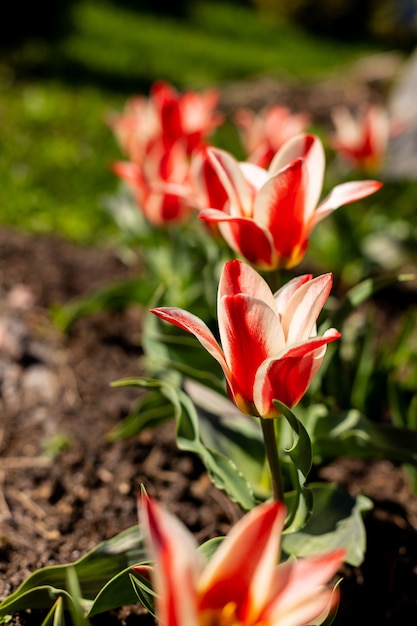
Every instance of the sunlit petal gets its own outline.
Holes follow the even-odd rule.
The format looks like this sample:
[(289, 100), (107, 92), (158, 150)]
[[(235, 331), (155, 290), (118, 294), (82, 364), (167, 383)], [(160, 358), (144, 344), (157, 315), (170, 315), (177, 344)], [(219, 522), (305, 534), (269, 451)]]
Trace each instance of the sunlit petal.
[(221, 349), (213, 334), (205, 323), (198, 317), (182, 309), (174, 307), (158, 307), (150, 311), (165, 321), (169, 322), (182, 329), (194, 335), (208, 352), (219, 362), (227, 378), (229, 377), (229, 369)]
[(336, 186), (319, 206), (313, 215), (309, 225), (309, 231), (320, 221), (333, 211), (342, 206), (364, 198), (378, 191), (382, 186), (381, 182), (373, 180), (366, 180), (362, 181), (353, 181), (341, 184)]
[(322, 191), (325, 169), (325, 154), (321, 140), (316, 135), (301, 133), (288, 140), (277, 153), (271, 163), (269, 170), (271, 174), (273, 174), (298, 158), (302, 158), (305, 161), (308, 173), (308, 183), (306, 191), (306, 202), (305, 213), (306, 217), (310, 216), (318, 204)]
[[(196, 585), (204, 564), (193, 537), (176, 518), (172, 516), (164, 510), (155, 502), (144, 496), (140, 504), (140, 515), (150, 552), (150, 557), (156, 564), (153, 569), (152, 576), (157, 593), (157, 610), (160, 621), (168, 626), (194, 626), (198, 621), (198, 615), (196, 597)], [(177, 558), (180, 552), (182, 558)]]
[(201, 607), (223, 607), (227, 602), (234, 601), (239, 605), (244, 603), (245, 616), (248, 623), (252, 623), (260, 612), (267, 599), (273, 579), (280, 547), (280, 539), (285, 517), (285, 509), (282, 503), (264, 503), (244, 516), (233, 528), (224, 542), (220, 546), (206, 567), (200, 579)]
[(312, 329), (329, 295), (332, 285), (332, 273), (327, 273), (302, 284), (293, 293), (287, 302), (285, 309), (281, 316), (281, 322), (288, 345), (295, 344), (310, 337)]
[(321, 364), (324, 354), (323, 347), (340, 337), (340, 333), (334, 329), (330, 329), (321, 337), (315, 337), (299, 344), (288, 348), (282, 353), (265, 361), (258, 369), (254, 382), (253, 397), (258, 413), (264, 417), (275, 417), (280, 414), (272, 402), (275, 398), (291, 408), (297, 404), (304, 395)]
[(220, 336), (225, 358), (229, 368), (235, 400), (239, 407), (238, 397), (242, 399), (248, 406), (253, 402), (252, 393), (256, 373), (261, 363), (274, 354), (278, 354), (285, 347), (285, 341), (280, 322), (274, 310), (262, 301), (243, 294), (238, 294), (234, 296), (223, 296), (222, 301), (222, 319), (219, 323)]
[(252, 210), (252, 198), (248, 186), (236, 160), (228, 152), (215, 148), (207, 148), (207, 155), (230, 199), (230, 211), (232, 215), (245, 216), (251, 216)]
[(277, 266), (277, 258), (273, 243), (271, 234), (268, 229), (248, 218), (238, 217), (234, 217), (223, 212), (212, 209), (207, 209), (199, 213), (200, 218), (210, 223), (217, 223), (220, 231), (223, 237), (228, 244), (236, 253), (240, 254), (248, 261), (261, 269), (271, 269)]

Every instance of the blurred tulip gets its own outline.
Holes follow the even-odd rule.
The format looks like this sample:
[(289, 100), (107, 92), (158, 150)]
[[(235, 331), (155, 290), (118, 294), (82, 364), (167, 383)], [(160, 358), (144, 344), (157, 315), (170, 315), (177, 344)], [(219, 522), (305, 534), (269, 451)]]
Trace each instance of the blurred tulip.
[(179, 223), (187, 219), (191, 211), (189, 199), (191, 192), (191, 188), (189, 180), (189, 162), (181, 143), (176, 143), (169, 150), (165, 150), (160, 144), (155, 144), (148, 153), (142, 167), (132, 162), (118, 162), (113, 165), (113, 172), (126, 181), (132, 190), (136, 201), (146, 220), (155, 226), (160, 226), (175, 222)]
[(170, 84), (158, 80), (151, 88), (150, 98), (139, 96), (131, 98), (127, 103), (123, 113), (110, 116), (108, 122), (129, 162), (116, 162), (113, 166), (114, 173), (126, 181), (133, 191), (136, 201), (147, 220), (155, 226), (186, 220), (190, 213), (190, 206), (193, 201), (190, 177), (190, 158), (193, 152), (201, 150), (205, 145), (206, 137), (223, 119), (222, 115), (215, 111), (219, 97), (217, 90), (208, 90), (201, 94), (190, 91), (180, 95)]
[(181, 95), (172, 87), (163, 81), (157, 81), (151, 89), (151, 95), (161, 123), (162, 139), (168, 147), (179, 140), (183, 141), (188, 155), (191, 155), (193, 151), (203, 146), (208, 136), (223, 120), (223, 115), (216, 111), (219, 99), (219, 93), (214, 89), (207, 90), (201, 94), (193, 91), (187, 91)]
[(243, 146), (248, 156), (248, 161), (264, 168), (268, 167), (275, 154), (288, 139), (306, 130), (310, 122), (309, 116), (304, 113), (293, 114), (287, 107), (275, 105), (263, 108), (257, 113), (249, 109), (239, 109), (235, 114), (234, 119), (240, 131)]
[(399, 125), (391, 122), (387, 111), (383, 106), (375, 104), (369, 104), (355, 116), (344, 106), (334, 107), (331, 112), (332, 120), (336, 131), (329, 138), (331, 147), (348, 163), (356, 170), (370, 173), (378, 171), (381, 167), (385, 157), (389, 138), (401, 130)]
[(333, 328), (326, 331), (322, 337), (317, 337), (316, 321), (329, 294), (332, 284), (332, 274), (325, 274), (313, 279), (311, 275), (300, 276), (290, 281), (274, 295), (265, 280), (250, 266), (238, 260), (226, 262), (221, 275), (218, 291), (218, 322), (221, 347), (205, 323), (193, 314), (178, 308), (161, 307), (150, 311), (159, 317), (194, 335), (221, 366), (226, 379), (229, 396), (236, 406), (244, 413), (265, 418), (279, 417), (280, 413), (273, 403), (274, 398), (291, 407), (298, 403), (306, 391), (322, 363), (326, 350), (326, 345), (340, 337), (340, 333)]
[(116, 137), (123, 153), (128, 159), (138, 165), (142, 165), (147, 152), (148, 152), (155, 142), (159, 140), (161, 132), (161, 127), (157, 112), (151, 99), (144, 96), (134, 96), (129, 99), (126, 104), (123, 113), (117, 114), (113, 114), (108, 117), (108, 123)]
[(340, 549), (321, 555), (279, 563), (281, 537), (285, 515), (285, 506), (280, 503), (263, 503), (244, 516), (231, 530), (209, 561), (205, 562), (191, 533), (174, 517), (147, 496), (143, 496), (138, 507), (150, 558), (154, 564), (151, 575), (156, 596), (156, 611), (158, 619), (163, 626), (303, 626), (322, 623), (323, 619), (334, 611), (338, 593), (326, 586), (343, 564), (344, 550)]
[(190, 91), (180, 94), (166, 82), (158, 81), (152, 85), (149, 98), (142, 96), (131, 97), (127, 102), (123, 113), (110, 115), (108, 121), (125, 155), (136, 164), (142, 165), (144, 159), (156, 142), (168, 150), (175, 144), (181, 141), (188, 156), (194, 151), (205, 145), (208, 136), (223, 120), (223, 115), (215, 110), (219, 100), (219, 93), (213, 89), (200, 93)]
[(276, 154), (267, 170), (250, 163), (239, 163), (226, 151), (208, 147), (206, 153), (228, 197), (226, 205), (221, 195), (218, 201), (213, 193), (211, 199), (215, 205), (200, 212), (200, 218), (210, 223), (216, 223), (223, 237), (231, 248), (256, 267), (265, 270), (272, 270), (278, 267), (291, 268), (300, 262), (306, 251), (310, 234), (316, 224), (337, 208), (370, 195), (381, 187), (381, 183), (373, 180), (352, 182), (337, 185), (322, 202), (318, 204), (322, 190), (325, 167), (325, 157), (322, 143), (316, 135), (300, 134), (287, 141)]

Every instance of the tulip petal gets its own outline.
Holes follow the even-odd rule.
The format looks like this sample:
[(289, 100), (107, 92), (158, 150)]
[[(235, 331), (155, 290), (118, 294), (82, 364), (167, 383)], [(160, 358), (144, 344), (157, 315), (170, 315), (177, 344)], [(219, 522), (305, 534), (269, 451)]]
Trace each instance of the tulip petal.
[(212, 209), (208, 209), (200, 212), (199, 217), (208, 222), (218, 223), (220, 232), (225, 240), (232, 250), (241, 255), (252, 264), (262, 269), (274, 269), (277, 265), (277, 259), (270, 231), (261, 225), (248, 218), (240, 217), (234, 217), (223, 212)]
[(292, 295), (288, 301), (285, 309), (281, 316), (281, 322), (286, 339), (287, 345), (295, 344), (307, 339), (311, 336), (313, 328), (330, 292), (332, 285), (332, 273), (327, 273), (302, 284)]
[(194, 335), (203, 346), (220, 364), (227, 379), (230, 377), (230, 372), (223, 353), (213, 334), (205, 323), (198, 317), (182, 309), (174, 307), (161, 307), (150, 310), (150, 312), (156, 315), (160, 318)]
[(274, 295), (275, 302), (277, 309), (279, 315), (283, 315), (289, 301), (292, 296), (298, 289), (301, 285), (311, 280), (313, 276), (310, 274), (306, 274), (294, 278), (290, 280), (279, 289)]
[(366, 180), (362, 181), (353, 181), (340, 184), (335, 187), (315, 211), (309, 223), (309, 232), (313, 229), (315, 225), (340, 206), (348, 204), (366, 197), (378, 191), (383, 186), (381, 182), (373, 180)]
[(208, 158), (206, 149), (201, 149), (193, 158), (191, 164), (191, 176), (195, 186), (197, 200), (196, 201), (197, 208), (201, 210), (212, 207), (221, 211), (225, 210), (228, 200), (228, 196), (213, 166), (212, 162)]
[(118, 176), (133, 185), (139, 185), (143, 184), (144, 180), (143, 174), (141, 168), (135, 164), (131, 162), (126, 162), (120, 161), (112, 164), (112, 171)]
[(238, 294), (233, 296), (223, 296), (222, 301), (222, 314), (219, 318), (219, 327), (220, 337), (225, 357), (230, 373), (230, 383), (234, 396), (234, 401), (241, 410), (248, 413), (252, 413), (253, 403), (253, 387), (256, 373), (261, 364), (272, 355), (277, 354), (284, 349), (285, 341), (281, 325), (275, 311), (262, 301), (243, 294)]
[(247, 183), (256, 191), (260, 189), (268, 180), (270, 178), (270, 174), (264, 169), (257, 165), (253, 163), (247, 162), (240, 162), (239, 167), (242, 172)]
[(325, 169), (325, 154), (321, 140), (316, 136), (311, 134), (301, 133), (288, 140), (276, 154), (269, 168), (269, 172), (273, 174), (295, 160), (300, 157), (305, 161), (308, 173), (308, 186), (306, 190), (306, 201), (305, 214), (307, 218), (312, 214), (318, 203), (321, 195), (323, 184)]
[(252, 198), (247, 184), (238, 163), (232, 155), (220, 149), (214, 148), (207, 148), (207, 155), (230, 199), (230, 213), (234, 215), (250, 217), (252, 213)]
[(150, 551), (151, 558), (155, 563), (152, 573), (153, 582), (157, 596), (157, 609), (158, 617), (165, 626), (194, 626), (198, 621), (198, 612), (196, 598), (196, 591), (197, 581), (204, 564), (193, 537), (177, 519), (165, 511), (155, 502), (144, 495), (140, 504), (140, 517), (143, 521), (143, 527)]
[[(345, 550), (339, 549), (324, 555), (309, 557), (285, 563), (277, 568), (271, 596), (271, 604), (266, 607), (262, 616), (267, 623), (275, 623), (281, 626), (297, 626), (309, 623), (325, 611), (332, 608), (328, 605), (332, 602), (332, 590), (323, 586), (342, 566), (345, 555)], [(282, 579), (288, 582), (283, 588)], [(290, 570), (283, 577), (284, 569)], [(337, 594), (333, 599), (333, 603), (337, 598)]]
[(268, 284), (262, 276), (253, 268), (249, 265), (236, 259), (225, 264), (219, 281), (218, 298), (219, 304), (223, 297), (227, 295), (245, 294), (263, 301), (273, 310), (275, 309), (275, 299)]
[(207, 565), (200, 579), (200, 609), (223, 608), (228, 602), (236, 602), (238, 609), (247, 611), (255, 617), (267, 599), (274, 574), (279, 553), (281, 533), (285, 518), (285, 508), (283, 503), (263, 503), (245, 515), (232, 529), (227, 538), (220, 546)]
[(304, 238), (305, 222), (305, 193), (307, 172), (305, 164), (301, 159), (297, 159), (283, 169), (260, 189), (255, 199), (253, 213), (253, 219), (271, 232), (274, 242), (274, 246), (279, 256), (285, 259), (291, 257), (295, 248), (299, 247)]
[(253, 391), (253, 400), (259, 415), (265, 418), (279, 416), (279, 412), (273, 403), (274, 399), (279, 400), (291, 408), (299, 402), (305, 393), (318, 370), (324, 357), (324, 347), (329, 343), (339, 338), (341, 334), (336, 329), (330, 329), (321, 337), (315, 337), (297, 345), (291, 346), (277, 357), (273, 357), (265, 361), (259, 368), (256, 374)]

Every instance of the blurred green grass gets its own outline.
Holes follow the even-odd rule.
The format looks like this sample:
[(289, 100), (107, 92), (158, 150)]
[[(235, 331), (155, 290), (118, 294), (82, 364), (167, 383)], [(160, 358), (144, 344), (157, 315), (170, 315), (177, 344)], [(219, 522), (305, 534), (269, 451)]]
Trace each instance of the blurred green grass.
[(0, 56), (0, 116), (2, 127), (0, 162), (0, 223), (35, 232), (55, 232), (75, 241), (90, 243), (105, 241), (118, 233), (113, 221), (102, 208), (104, 196), (115, 192), (119, 183), (110, 171), (110, 163), (121, 155), (105, 120), (108, 111), (121, 109), (126, 98), (133, 93), (147, 92), (151, 83), (158, 78), (166, 79), (181, 89), (224, 85), (231, 81), (263, 74), (303, 80), (313, 80), (341, 69), (358, 58), (379, 50), (367, 42), (339, 43), (307, 35), (290, 24), (268, 20), (249, 6), (200, 0), (190, 4), (190, 10), (184, 19), (131, 10), (104, 0), (81, 0), (73, 5), (70, 17), (71, 27), (62, 39), (47, 41), (27, 41), (12, 53)]

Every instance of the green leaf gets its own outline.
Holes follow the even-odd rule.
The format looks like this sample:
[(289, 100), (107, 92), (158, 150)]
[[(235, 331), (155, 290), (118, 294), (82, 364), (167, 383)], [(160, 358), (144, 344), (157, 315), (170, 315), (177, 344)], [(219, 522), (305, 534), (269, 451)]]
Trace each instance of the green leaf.
[(288, 555), (301, 556), (310, 556), (343, 547), (346, 551), (346, 562), (354, 566), (358, 566), (362, 563), (366, 548), (366, 534), (363, 519), (363, 513), (373, 507), (369, 499), (361, 495), (355, 499), (339, 487), (332, 484), (310, 484), (314, 500), (314, 505), (312, 513), (304, 527), (296, 532), (284, 533), (283, 538), (283, 549)]
[(136, 436), (146, 428), (155, 428), (174, 418), (172, 406), (172, 403), (159, 393), (159, 391), (150, 391), (141, 397), (131, 413), (124, 418), (119, 424), (108, 433), (107, 437), (109, 441), (116, 441), (122, 439), (127, 439)]
[(69, 593), (62, 588), (58, 588), (51, 585), (42, 585), (19, 589), (15, 592), (4, 599), (0, 604), (0, 616), (7, 616), (20, 611), (42, 609), (48, 609), (53, 606), (58, 599), (61, 597), (65, 610), (69, 610), (73, 602)]
[[(308, 432), (300, 421), (288, 407), (278, 400), (274, 400), (274, 404), (281, 412), (289, 427), (289, 432), (286, 433), (287, 445), (284, 449), (287, 456), (291, 461), (290, 472), (294, 489), (294, 493), (288, 495), (286, 501), (288, 512), (286, 523), (286, 529), (296, 530), (304, 526), (311, 513), (313, 505), (313, 498), (312, 493), (306, 485), (307, 478), (312, 465), (312, 451), (310, 438)], [(281, 428), (281, 436), (285, 434), (284, 428)]]
[(229, 399), (196, 381), (189, 379), (184, 379), (184, 388), (194, 404), (198, 413), (201, 438), (205, 445), (216, 450), (233, 461), (248, 481), (257, 498), (263, 500), (269, 497), (271, 493), (269, 479), (265, 485), (265, 449), (261, 430), (258, 418), (251, 417), (242, 413)]
[(85, 617), (82, 605), (83, 602), (77, 574), (73, 566), (68, 566), (66, 572), (67, 589), (72, 599), (72, 603), (70, 605), (70, 610), (74, 626), (88, 626), (89, 622)]
[(206, 561), (210, 560), (224, 539), (224, 537), (217, 537), (210, 539), (205, 542), (199, 546), (199, 550), (202, 554)]
[(144, 577), (133, 571), (129, 575), (130, 581), (134, 591), (139, 601), (149, 612), (153, 617), (156, 617), (155, 613), (154, 600), (156, 596), (148, 580)]
[(347, 317), (354, 310), (360, 305), (376, 293), (388, 287), (405, 282), (413, 281), (416, 277), (412, 274), (400, 274), (395, 276), (384, 275), (366, 279), (349, 290), (333, 313), (329, 315), (326, 324), (327, 327), (332, 326), (338, 327)]
[(182, 450), (194, 453), (199, 456), (206, 468), (214, 484), (220, 489), (226, 492), (232, 500), (239, 504), (245, 510), (250, 510), (255, 504), (254, 496), (250, 485), (240, 470), (231, 459), (215, 449), (207, 445), (202, 439), (200, 431), (199, 417), (195, 406), (187, 394), (176, 386), (166, 381), (142, 377), (119, 380), (112, 384), (116, 386), (134, 386), (157, 390), (167, 399), (171, 402), (176, 423), (176, 438), (178, 447)]
[(59, 596), (46, 617), (43, 622), (41, 626), (65, 626), (65, 618), (63, 601), (62, 596)]
[(255, 502), (251, 487), (238, 467), (225, 455), (205, 445), (200, 436), (198, 415), (194, 405), (191, 400), (185, 393), (180, 391), (178, 395), (177, 410), (177, 442), (180, 449), (195, 453), (199, 456), (206, 467), (211, 479), (216, 486), (227, 493), (231, 499), (241, 506), (245, 511), (254, 508)]
[[(69, 565), (59, 565), (41, 568), (29, 576), (16, 591), (3, 600), (0, 604), (0, 615), (5, 615), (18, 611), (36, 608), (42, 608), (49, 609), (59, 596), (62, 596), (67, 610), (73, 603), (73, 599), (66, 589), (67, 585), (67, 574), (69, 569), (73, 568), (78, 580), (81, 594), (79, 600), (84, 608), (89, 610), (91, 615), (97, 612), (97, 606), (102, 610), (119, 607), (137, 600), (126, 575), (126, 585), (118, 584), (122, 574), (145, 559), (145, 551), (139, 525), (124, 531), (111, 539), (101, 543), (79, 560)], [(94, 600), (107, 584), (109, 589), (104, 602), (102, 594), (94, 608)], [(125, 587), (130, 590), (130, 594), (124, 591)], [(110, 584), (114, 577), (117, 581)]]
[(417, 432), (407, 428), (397, 427), (390, 424), (373, 422), (362, 415), (359, 411), (353, 409), (344, 413), (332, 415), (323, 415), (315, 420), (314, 424), (310, 424), (310, 435), (312, 439), (314, 456), (328, 460), (344, 456), (363, 458), (384, 458), (402, 464), (407, 463), (417, 467)]

